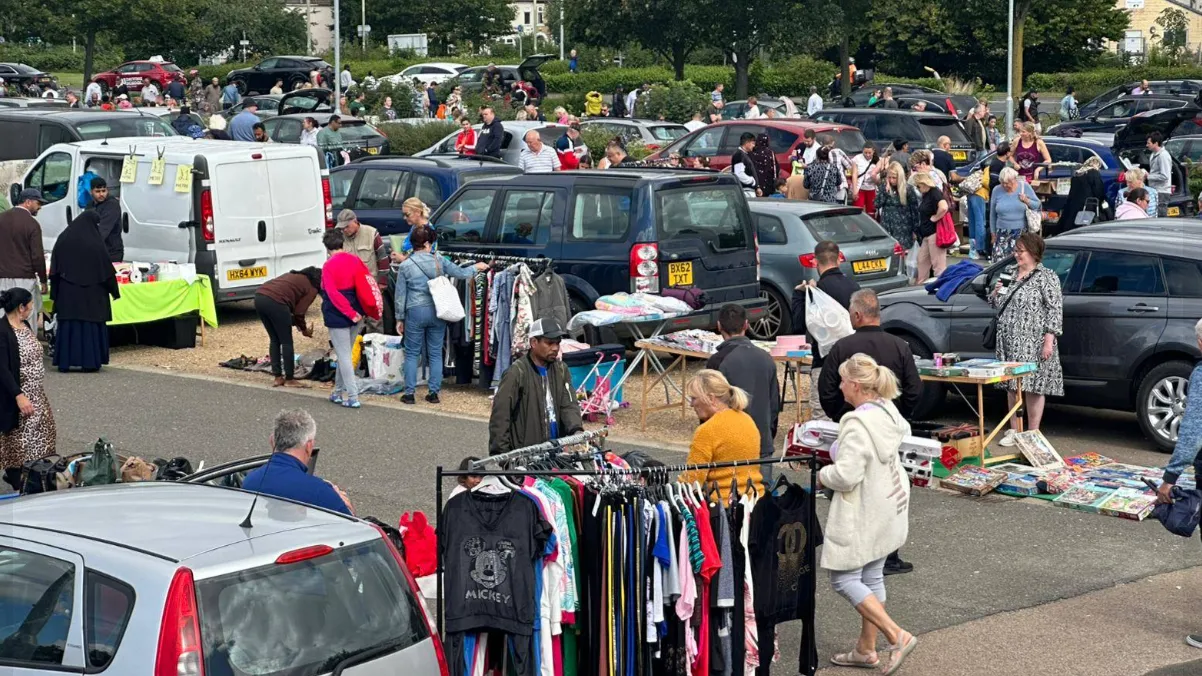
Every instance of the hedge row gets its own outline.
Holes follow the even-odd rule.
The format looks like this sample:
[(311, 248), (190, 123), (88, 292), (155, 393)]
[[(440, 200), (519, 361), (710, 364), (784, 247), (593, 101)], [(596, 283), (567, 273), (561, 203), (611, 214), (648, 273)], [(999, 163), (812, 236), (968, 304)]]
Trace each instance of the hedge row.
[(381, 123), (376, 127), (390, 140), (390, 154), (408, 156), (432, 146), (456, 130), (459, 126), (451, 122), (435, 121), (422, 124), (398, 123)]
[(1063, 93), (1070, 86), (1074, 88), (1076, 97), (1081, 103), (1086, 102), (1114, 87), (1124, 84), (1141, 80), (1202, 79), (1202, 67), (1172, 67), (1137, 66), (1129, 68), (1108, 68), (1077, 72), (1059, 73), (1037, 73), (1027, 76), (1027, 87), (1038, 91)]
[[(81, 47), (74, 51), (67, 45), (53, 47), (24, 45), (4, 42), (0, 47), (0, 62), (12, 62), (23, 63), (51, 73), (66, 72), (82, 73), (84, 66), (84, 49)], [(119, 65), (122, 61), (122, 52), (118, 49), (108, 49), (97, 46), (94, 58), (96, 70), (102, 70)]]

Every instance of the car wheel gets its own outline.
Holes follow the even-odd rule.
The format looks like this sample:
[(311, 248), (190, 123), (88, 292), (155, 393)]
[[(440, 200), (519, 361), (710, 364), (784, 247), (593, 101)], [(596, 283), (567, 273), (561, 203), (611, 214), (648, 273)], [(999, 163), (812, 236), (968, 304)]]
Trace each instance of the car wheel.
[(300, 86), (308, 82), (307, 78), (299, 76), (293, 76), (288, 82), (288, 88), (285, 93), (295, 90)]
[(749, 332), (752, 338), (758, 340), (771, 340), (780, 335), (789, 335), (791, 330), (791, 312), (787, 303), (776, 290), (765, 284), (761, 284), (760, 298), (766, 302), (765, 311), (761, 318), (755, 320), (750, 323)]
[[(932, 418), (936, 414), (946, 398), (946, 390), (943, 384), (931, 382), (924, 382), (921, 396), (910, 416), (914, 420), (926, 420)], [(928, 359), (932, 358), (932, 352), (916, 338), (906, 333), (900, 336), (910, 347), (912, 354), (922, 359)]]
[(1192, 370), (1192, 364), (1182, 361), (1172, 361), (1157, 366), (1146, 373), (1140, 382), (1136, 398), (1136, 414), (1143, 433), (1163, 452), (1171, 452), (1174, 448), (1185, 409), (1189, 380)]
[(246, 96), (248, 92), (248, 86), (244, 80), (239, 79), (233, 81), (240, 95)]

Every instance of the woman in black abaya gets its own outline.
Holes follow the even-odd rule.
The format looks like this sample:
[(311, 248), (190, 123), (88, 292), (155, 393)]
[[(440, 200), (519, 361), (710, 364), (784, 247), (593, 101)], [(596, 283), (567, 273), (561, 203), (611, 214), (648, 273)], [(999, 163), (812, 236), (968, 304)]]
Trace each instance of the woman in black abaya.
[(109, 340), (106, 324), (111, 318), (110, 298), (119, 298), (120, 294), (114, 269), (98, 229), (98, 218), (93, 211), (84, 211), (57, 238), (52, 254), (49, 281), (57, 324), (54, 363), (62, 373), (79, 366), (84, 372), (97, 372), (109, 359)]
[(779, 168), (775, 155), (770, 147), (769, 134), (761, 133), (757, 136), (755, 146), (749, 154), (755, 169), (757, 184), (758, 196), (767, 197), (775, 192)]

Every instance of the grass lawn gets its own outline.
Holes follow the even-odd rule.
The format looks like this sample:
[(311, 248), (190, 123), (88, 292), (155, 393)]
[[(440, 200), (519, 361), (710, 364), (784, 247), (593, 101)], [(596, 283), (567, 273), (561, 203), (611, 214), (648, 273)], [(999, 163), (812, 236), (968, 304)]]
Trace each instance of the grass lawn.
[(64, 73), (60, 72), (56, 74), (60, 85), (74, 89), (82, 89), (83, 85), (83, 73)]

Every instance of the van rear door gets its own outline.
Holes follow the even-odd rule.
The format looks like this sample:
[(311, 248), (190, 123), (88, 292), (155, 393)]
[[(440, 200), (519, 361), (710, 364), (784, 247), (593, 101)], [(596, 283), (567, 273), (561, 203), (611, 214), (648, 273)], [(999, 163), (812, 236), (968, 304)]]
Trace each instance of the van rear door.
[(758, 266), (752, 222), (746, 200), (738, 186), (733, 181), (711, 176), (686, 178), (659, 188), (654, 197), (658, 234), (661, 287), (694, 287), (704, 290), (710, 306), (759, 298)]
[(287, 157), (271, 157), (267, 163), (271, 194), (273, 225), (270, 237), (275, 249), (276, 265), (270, 276), (274, 277), (290, 270), (311, 266), (321, 266), (325, 259), (321, 238), (326, 222), (322, 182), (323, 174), (315, 150), (304, 147), (272, 149), (278, 153), (287, 150)]
[(215, 280), (222, 292), (220, 298), (228, 299), (240, 289), (250, 295), (255, 287), (278, 274), (275, 245), (271, 236), (275, 223), (269, 165), (264, 153), (248, 147), (245, 154), (226, 154), (211, 159), (211, 192), (214, 226), (213, 245), (216, 255), (214, 274)]

